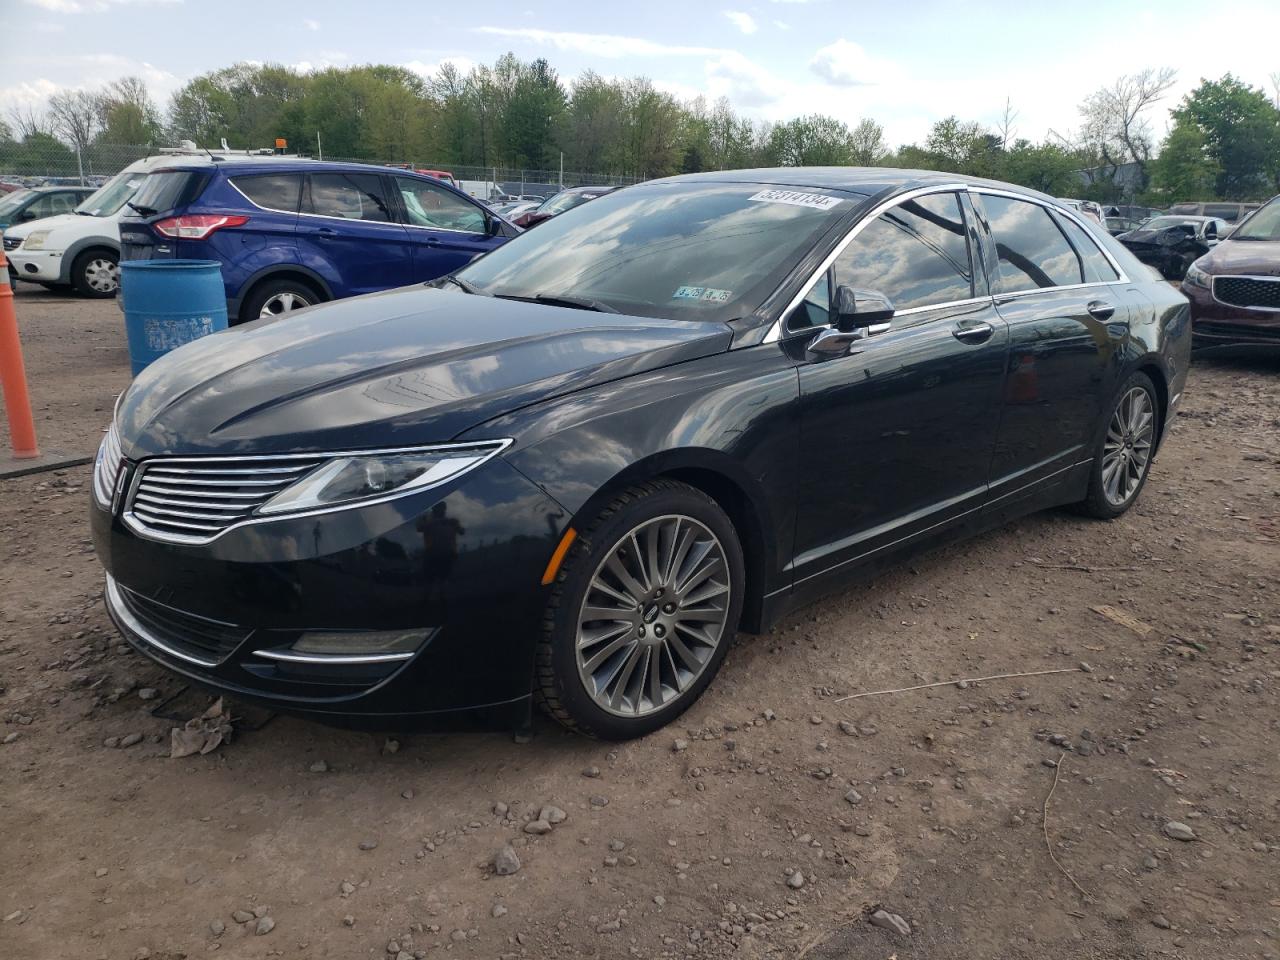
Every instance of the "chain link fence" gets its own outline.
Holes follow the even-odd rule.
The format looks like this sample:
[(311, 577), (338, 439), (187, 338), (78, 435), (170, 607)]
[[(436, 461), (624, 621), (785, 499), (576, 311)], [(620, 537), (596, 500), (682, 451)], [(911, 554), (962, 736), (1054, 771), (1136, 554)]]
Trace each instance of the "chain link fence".
[[(91, 144), (79, 151), (51, 137), (40, 136), (20, 142), (0, 142), (0, 180), (34, 187), (49, 179), (99, 184), (137, 160), (161, 152), (164, 145)], [(396, 167), (449, 172), (472, 193), (484, 199), (499, 195), (548, 195), (564, 187), (581, 186), (622, 186), (640, 182), (640, 178), (572, 171), (450, 164), (446, 162), (422, 160), (409, 163), (396, 163)], [(383, 160), (367, 157), (336, 157), (325, 154), (323, 160), (383, 165)], [(221, 151), (211, 148), (215, 156)]]

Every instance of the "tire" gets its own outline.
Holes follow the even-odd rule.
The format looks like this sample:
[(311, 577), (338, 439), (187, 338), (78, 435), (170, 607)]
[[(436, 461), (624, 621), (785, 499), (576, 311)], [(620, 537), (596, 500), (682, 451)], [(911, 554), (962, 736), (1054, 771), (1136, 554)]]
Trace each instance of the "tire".
[(311, 285), (303, 281), (290, 278), (264, 280), (254, 287), (242, 304), (238, 322), (243, 323), (266, 317), (280, 317), (296, 310), (322, 302), (326, 299)]
[(72, 266), (70, 274), (71, 284), (79, 295), (97, 299), (114, 297), (118, 293), (119, 283), (118, 254), (114, 251), (102, 248), (85, 251), (77, 256)]
[[(689, 485), (669, 480), (655, 480), (626, 489), (613, 499), (576, 541), (554, 582), (545, 612), (543, 634), (537, 646), (534, 690), (537, 703), (562, 725), (596, 739), (621, 740), (643, 736), (671, 722), (697, 699), (715, 676), (731, 643), (742, 611), (745, 571), (740, 541), (730, 519), (713, 499)], [(631, 586), (615, 572), (620, 566), (630, 578)], [(617, 617), (592, 618), (591, 613), (617, 613)], [(635, 561), (652, 555), (648, 569)], [(639, 593), (641, 604), (629, 605), (631, 595)]]
[[(1135, 372), (1124, 383), (1107, 409), (1092, 464), (1087, 497), (1077, 505), (1080, 513), (1100, 519), (1115, 519), (1130, 509), (1142, 491), (1150, 471), (1162, 417), (1157, 393), (1151, 380), (1145, 373)], [(1135, 420), (1133, 403), (1147, 411)]]

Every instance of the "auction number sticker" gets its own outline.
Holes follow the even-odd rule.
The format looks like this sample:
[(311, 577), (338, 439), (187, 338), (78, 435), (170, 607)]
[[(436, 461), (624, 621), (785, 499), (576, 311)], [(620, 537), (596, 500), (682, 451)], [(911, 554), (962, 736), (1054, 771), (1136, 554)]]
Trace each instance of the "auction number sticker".
[(677, 299), (696, 300), (717, 303), (726, 303), (732, 298), (732, 291), (728, 290), (698, 286), (681, 286), (673, 293), (672, 298)]
[(750, 201), (780, 203), (806, 207), (822, 210), (829, 210), (843, 202), (842, 199), (818, 194), (788, 190), (774, 189), (760, 191), (747, 199)]

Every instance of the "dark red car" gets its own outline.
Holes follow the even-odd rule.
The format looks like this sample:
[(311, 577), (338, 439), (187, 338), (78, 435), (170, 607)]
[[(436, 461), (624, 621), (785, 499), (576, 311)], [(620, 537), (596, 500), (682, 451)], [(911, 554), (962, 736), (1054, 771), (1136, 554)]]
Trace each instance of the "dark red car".
[(1181, 285), (1181, 290), (1190, 300), (1194, 342), (1198, 346), (1232, 343), (1280, 344), (1280, 195), (1251, 215), (1224, 240), (1190, 266)]
[(565, 189), (544, 201), (539, 207), (516, 218), (512, 221), (518, 226), (526, 229), (550, 219), (566, 211), (619, 188), (612, 186), (584, 186)]

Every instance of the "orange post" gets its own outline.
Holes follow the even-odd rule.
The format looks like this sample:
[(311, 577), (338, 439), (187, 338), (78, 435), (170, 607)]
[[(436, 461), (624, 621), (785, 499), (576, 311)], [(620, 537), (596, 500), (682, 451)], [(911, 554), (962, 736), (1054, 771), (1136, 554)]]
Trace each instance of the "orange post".
[(31, 459), (39, 456), (32, 411), (29, 397), (23, 358), (7, 264), (0, 236), (0, 379), (10, 429), (11, 445), (16, 459)]

